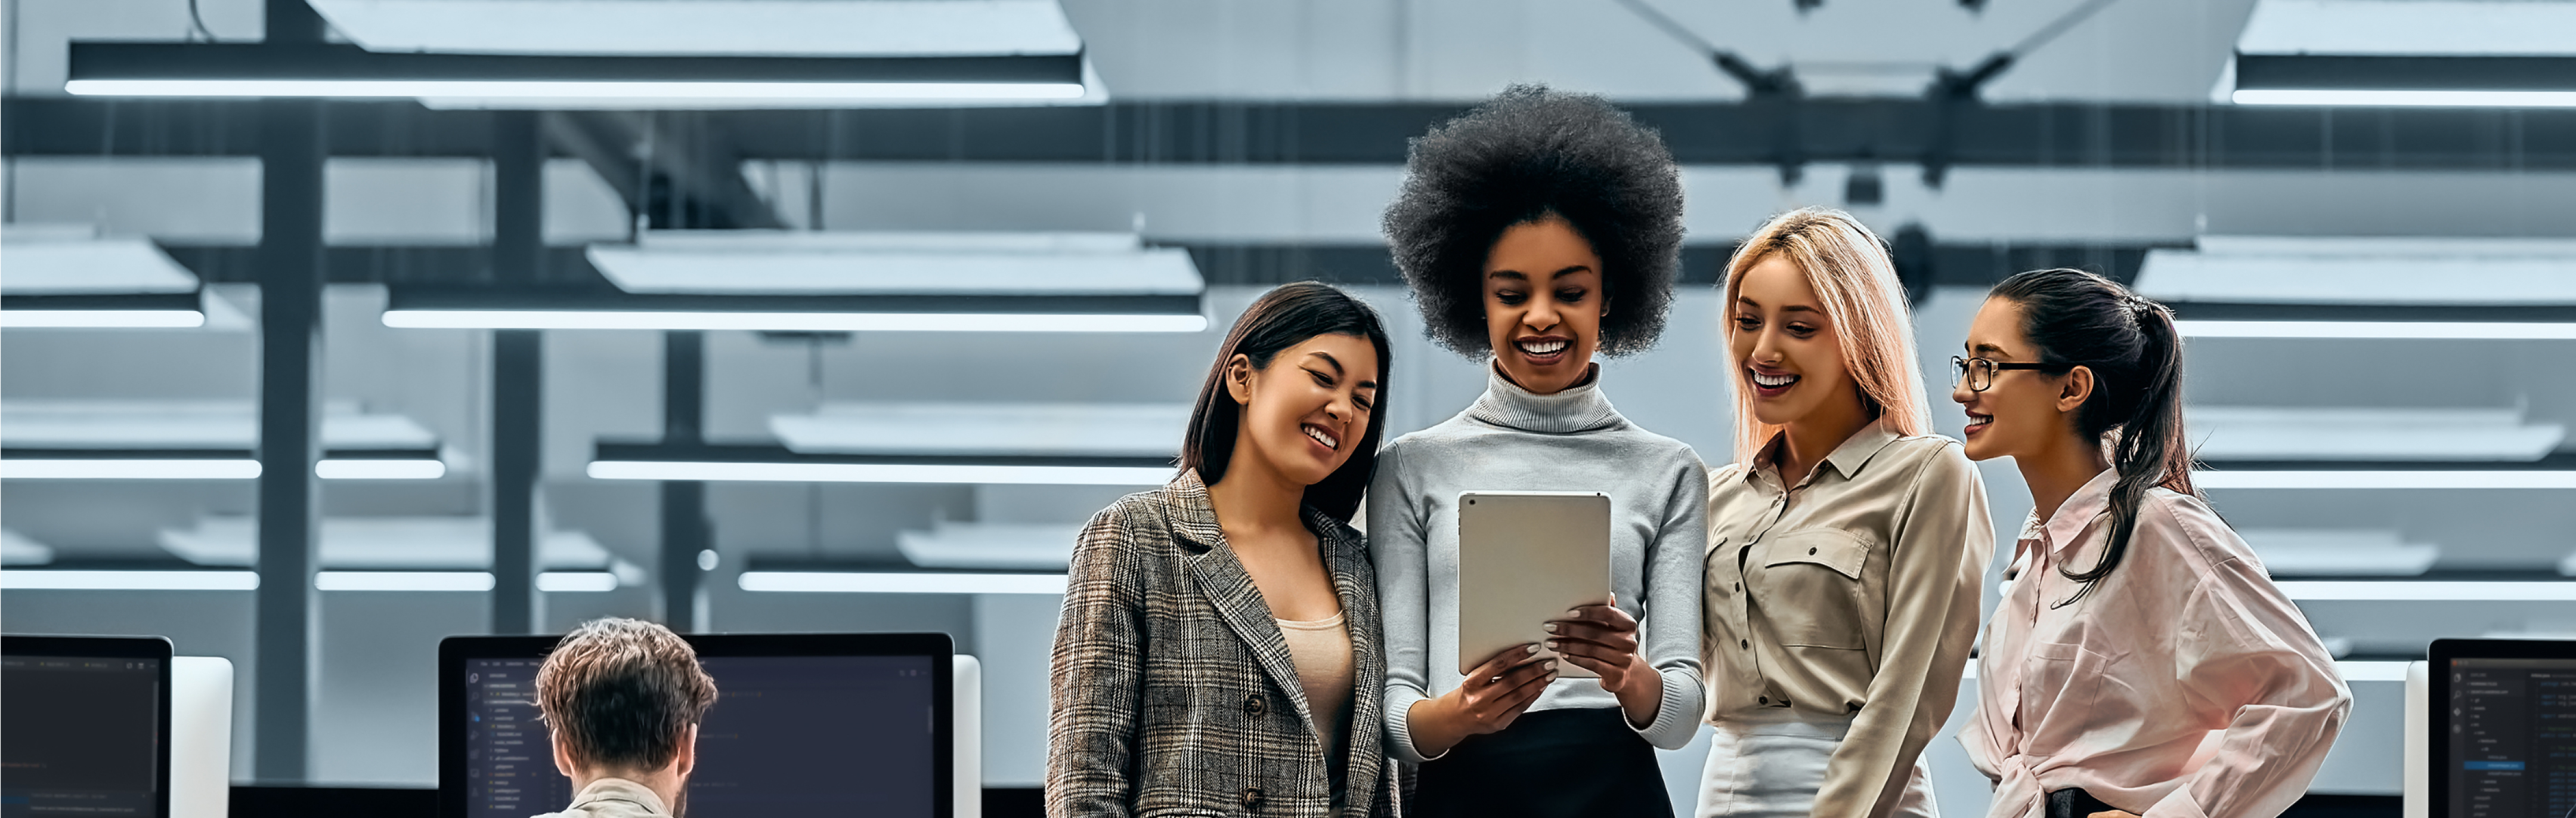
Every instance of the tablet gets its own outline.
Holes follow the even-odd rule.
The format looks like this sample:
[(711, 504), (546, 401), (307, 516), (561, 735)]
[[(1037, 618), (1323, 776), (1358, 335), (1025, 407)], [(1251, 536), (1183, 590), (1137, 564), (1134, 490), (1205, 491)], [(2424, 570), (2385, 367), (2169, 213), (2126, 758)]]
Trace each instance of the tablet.
[[(1536, 642), (1543, 644), (1548, 635), (1542, 625), (1579, 606), (1606, 603), (1610, 596), (1610, 498), (1598, 492), (1469, 492), (1459, 495), (1458, 604), (1459, 673), (1467, 673), (1505, 648)], [(1560, 677), (1598, 677), (1595, 673), (1568, 662), (1558, 666)]]

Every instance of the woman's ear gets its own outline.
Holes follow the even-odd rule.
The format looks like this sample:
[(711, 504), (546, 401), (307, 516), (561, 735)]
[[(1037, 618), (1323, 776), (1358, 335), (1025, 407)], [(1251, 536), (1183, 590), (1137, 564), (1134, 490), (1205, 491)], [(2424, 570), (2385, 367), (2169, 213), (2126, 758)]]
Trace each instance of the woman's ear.
[(1250, 396), (1251, 386), (1250, 382), (1255, 371), (1248, 357), (1239, 353), (1226, 362), (1225, 384), (1229, 397), (1238, 404), (1248, 403)]
[(2055, 403), (2057, 410), (2063, 413), (2073, 413), (2087, 400), (2096, 386), (2095, 375), (2089, 367), (2079, 365), (2071, 369), (2062, 380), (2060, 395)]

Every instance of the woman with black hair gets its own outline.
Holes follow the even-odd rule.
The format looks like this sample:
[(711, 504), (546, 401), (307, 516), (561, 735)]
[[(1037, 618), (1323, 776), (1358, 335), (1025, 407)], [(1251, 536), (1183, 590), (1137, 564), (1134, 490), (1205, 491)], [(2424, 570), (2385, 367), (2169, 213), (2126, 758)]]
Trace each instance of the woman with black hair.
[(1283, 816), (1381, 816), (1394, 814), (1378, 737), (1384, 676), (1375, 582), (1365, 543), (1349, 524), (1369, 483), (1381, 434), (1376, 405), (1389, 368), (1389, 341), (1374, 310), (1345, 292), (1317, 282), (1279, 286), (1252, 304), (1229, 332), (1197, 399), (1182, 449), (1180, 473), (1161, 489), (1126, 496), (1090, 520), (1076, 544), (1052, 659), (1051, 722), (1046, 798), (1050, 817), (1252, 813)]
[(2181, 407), (2182, 357), (2179, 335), (2167, 309), (2093, 273), (2056, 268), (2018, 274), (1995, 286), (1970, 328), (1965, 358), (1955, 358), (1953, 399), (1967, 408), (1966, 451), (1972, 460), (2013, 457), (2035, 498), (1979, 655), (1979, 707), (1959, 737), (1976, 766), (1998, 784), (1991, 818), (2272, 818), (2302, 795), (2349, 713), (2351, 699), (2320, 640), (2249, 549), (2194, 489)]
[[(1490, 366), (1486, 393), (1458, 416), (1389, 443), (1369, 495), (1367, 518), (1387, 621), (1386, 734), (1392, 754), (1422, 766), (1407, 811), (1416, 815), (1671, 815), (1671, 808), (1652, 748), (1679, 749), (1694, 736), (1702, 700), (1697, 618), (1707, 484), (1703, 465), (1687, 445), (1640, 429), (1611, 408), (1592, 358), (1648, 349), (1663, 327), (1678, 263), (1682, 201), (1677, 169), (1658, 137), (1598, 97), (1517, 85), (1487, 104), (1414, 141), (1403, 191), (1385, 214), (1384, 229), (1433, 340)], [(1585, 606), (1546, 626), (1554, 654), (1599, 676), (1563, 679), (1537, 643), (1467, 659), (1472, 672), (1458, 673), (1458, 493), (1468, 491), (1599, 491), (1611, 496), (1612, 604)]]

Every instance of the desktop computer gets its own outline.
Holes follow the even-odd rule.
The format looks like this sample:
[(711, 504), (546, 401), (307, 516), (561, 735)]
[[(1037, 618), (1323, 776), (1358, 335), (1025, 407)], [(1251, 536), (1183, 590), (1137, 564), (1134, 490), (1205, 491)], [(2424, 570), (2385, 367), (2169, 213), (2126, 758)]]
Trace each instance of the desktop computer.
[(6, 635), (0, 643), (0, 749), (0, 818), (70, 814), (167, 818), (171, 809), (171, 643), (159, 637), (70, 637)]
[[(798, 814), (858, 814), (947, 818), (956, 809), (953, 646), (945, 634), (692, 635), (685, 635), (718, 688), (718, 700), (699, 727), (696, 764), (687, 793), (692, 818)], [(556, 637), (452, 637), (442, 642), (440, 659), (441, 815), (447, 818), (520, 818), (561, 809), (573, 795), (569, 781), (554, 767), (550, 736), (536, 706), (535, 676)]]

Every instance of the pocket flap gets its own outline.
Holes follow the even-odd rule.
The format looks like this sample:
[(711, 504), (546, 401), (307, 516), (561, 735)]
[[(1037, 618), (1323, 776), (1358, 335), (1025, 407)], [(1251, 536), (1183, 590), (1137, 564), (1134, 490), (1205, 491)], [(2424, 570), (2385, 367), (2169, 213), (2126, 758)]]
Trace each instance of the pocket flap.
[(1766, 568), (1798, 563), (1810, 563), (1826, 567), (1853, 579), (1859, 579), (1870, 550), (1865, 542), (1848, 532), (1829, 529), (1818, 529), (1790, 533), (1773, 539), (1765, 555)]

